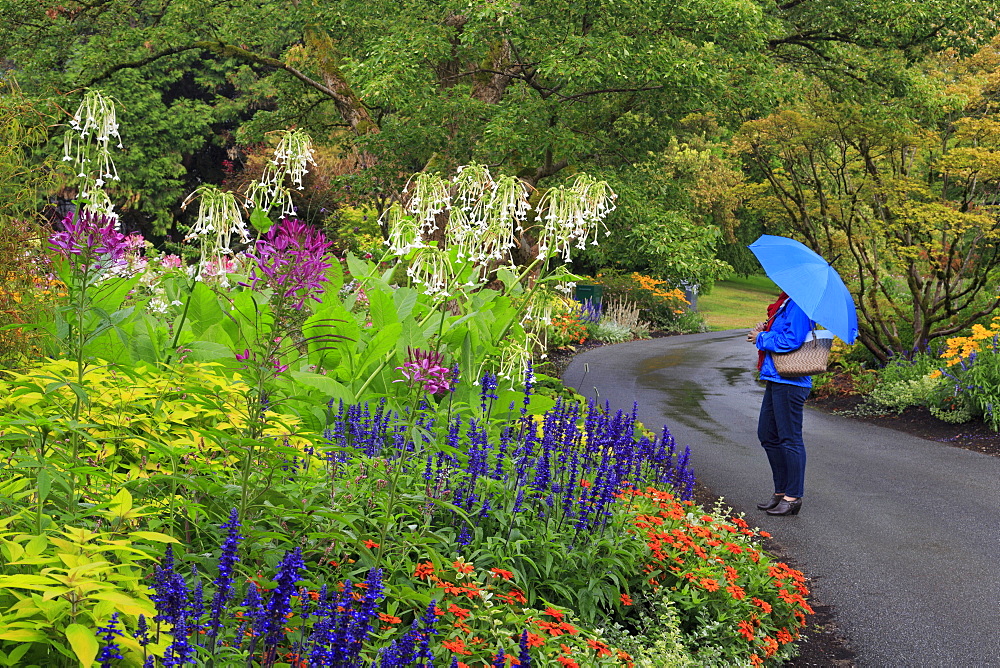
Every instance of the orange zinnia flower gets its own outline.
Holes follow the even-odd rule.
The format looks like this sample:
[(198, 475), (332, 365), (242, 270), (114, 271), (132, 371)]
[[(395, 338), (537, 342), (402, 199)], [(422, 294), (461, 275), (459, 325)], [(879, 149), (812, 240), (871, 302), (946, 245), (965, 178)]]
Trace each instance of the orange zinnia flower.
[(449, 604), (448, 612), (450, 612), (460, 619), (466, 619), (470, 613), (470, 609), (465, 609), (453, 604)]
[(434, 568), (432, 562), (423, 562), (418, 564), (414, 572), (414, 577), (417, 577), (419, 579), (426, 579), (430, 575), (434, 573)]
[(551, 607), (547, 607), (542, 613), (553, 617), (559, 622), (563, 621), (564, 614), (562, 611), (555, 609)]
[(537, 634), (533, 633), (529, 631), (527, 634), (527, 645), (530, 647), (539, 647), (545, 645), (545, 639), (541, 636)]
[(365, 540), (364, 543), (365, 547), (369, 549), (375, 549), (380, 547), (380, 544), (375, 542), (371, 540)]
[(441, 644), (448, 650), (456, 654), (465, 655), (470, 655), (473, 653), (465, 647), (464, 641), (460, 638), (449, 641), (445, 641)]
[(474, 568), (473, 564), (461, 561), (457, 561), (453, 563), (453, 565), (458, 573), (468, 573), (472, 572)]
[(626, 606), (629, 606), (633, 604), (633, 599), (626, 593), (622, 593), (620, 596), (621, 603)]
[(611, 655), (610, 649), (607, 645), (600, 641), (592, 639), (588, 639), (587, 642), (593, 649), (595, 649), (599, 657), (607, 656)]
[(491, 568), (490, 571), (493, 576), (501, 578), (508, 581), (513, 578), (513, 573), (507, 570), (502, 569), (498, 568)]

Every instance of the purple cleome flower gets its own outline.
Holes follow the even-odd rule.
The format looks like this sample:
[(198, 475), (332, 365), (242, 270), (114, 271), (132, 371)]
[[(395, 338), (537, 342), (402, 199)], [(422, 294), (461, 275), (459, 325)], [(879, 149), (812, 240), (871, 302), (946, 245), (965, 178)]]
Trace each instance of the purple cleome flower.
[(320, 301), (319, 297), (325, 291), (326, 271), (332, 265), (328, 258), (328, 253), (332, 245), (322, 233), (306, 225), (297, 219), (284, 219), (256, 243), (255, 252), (248, 252), (248, 256), (254, 260), (246, 286), (253, 288), (264, 285), (273, 289), (276, 295), (283, 299), (291, 298), (293, 308), (301, 311), (307, 299)]
[(396, 369), (401, 370), (405, 380), (398, 380), (393, 382), (408, 382), (412, 385), (421, 386), (423, 390), (430, 394), (435, 394), (449, 389), (457, 374), (451, 369), (442, 365), (443, 355), (438, 352), (408, 348), (408, 361)]
[(115, 230), (114, 219), (89, 213), (80, 214), (70, 213), (60, 222), (63, 230), (55, 233), (50, 238), (50, 249), (77, 262), (88, 265), (92, 263), (105, 267), (120, 260), (129, 248), (130, 242), (126, 236)]

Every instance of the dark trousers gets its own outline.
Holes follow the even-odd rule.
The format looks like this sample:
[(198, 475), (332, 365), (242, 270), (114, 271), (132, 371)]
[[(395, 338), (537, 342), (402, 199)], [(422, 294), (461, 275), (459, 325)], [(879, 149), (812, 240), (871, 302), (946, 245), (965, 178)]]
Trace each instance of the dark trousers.
[(804, 403), (810, 392), (810, 388), (768, 381), (766, 386), (758, 423), (758, 437), (767, 455), (772, 472), (775, 493), (783, 493), (787, 496), (801, 498), (804, 493), (804, 479), (806, 456), (802, 433)]

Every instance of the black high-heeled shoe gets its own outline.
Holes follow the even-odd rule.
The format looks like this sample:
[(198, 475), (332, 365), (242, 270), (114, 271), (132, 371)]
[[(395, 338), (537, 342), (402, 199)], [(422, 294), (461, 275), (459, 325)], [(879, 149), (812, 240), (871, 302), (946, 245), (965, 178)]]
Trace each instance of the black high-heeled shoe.
[(799, 513), (802, 503), (802, 499), (800, 498), (793, 501), (787, 501), (783, 496), (779, 503), (772, 509), (766, 511), (768, 515), (780, 516), (795, 515)]
[(762, 503), (756, 504), (757, 508), (761, 510), (769, 510), (777, 506), (784, 497), (784, 493), (775, 493), (769, 501)]

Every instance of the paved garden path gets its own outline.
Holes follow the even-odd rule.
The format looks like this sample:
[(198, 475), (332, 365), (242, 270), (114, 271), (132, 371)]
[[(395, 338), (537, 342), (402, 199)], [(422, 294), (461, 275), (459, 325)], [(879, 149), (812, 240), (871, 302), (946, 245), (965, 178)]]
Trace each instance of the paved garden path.
[(627, 411), (638, 401), (639, 419), (654, 431), (666, 424), (681, 446), (690, 445), (696, 477), (752, 522), (772, 533), (800, 568), (813, 578), (810, 585), (817, 600), (833, 606), (839, 624), (850, 639), (859, 666), (917, 667), (940, 666), (1000, 666), (1000, 459), (807, 409), (804, 424), (807, 453), (806, 492), (800, 516), (772, 518), (754, 507), (772, 492), (765, 455), (756, 439), (756, 419), (763, 391), (751, 378), (757, 354), (742, 330), (664, 338), (602, 347), (577, 355), (563, 376), (566, 384)]

